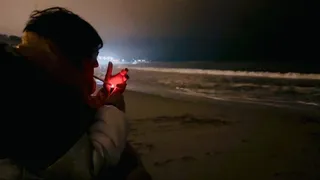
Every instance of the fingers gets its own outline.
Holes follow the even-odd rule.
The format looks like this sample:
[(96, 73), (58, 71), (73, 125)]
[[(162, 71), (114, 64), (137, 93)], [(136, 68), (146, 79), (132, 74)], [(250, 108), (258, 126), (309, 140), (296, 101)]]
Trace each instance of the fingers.
[(127, 84), (120, 84), (116, 85), (115, 89), (114, 87), (112, 91), (110, 91), (109, 96), (110, 97), (119, 95), (123, 95), (121, 94), (125, 91), (126, 87)]
[(129, 78), (128, 73), (128, 68), (125, 68), (123, 69), (118, 73), (112, 76), (113, 66), (112, 62), (109, 62), (104, 82), (104, 86), (105, 88), (109, 93), (109, 95), (111, 95), (115, 93), (123, 93), (126, 88), (126, 83)]
[(129, 72), (128, 68), (124, 68), (126, 69), (122, 69), (120, 73), (122, 76), (125, 83), (129, 78), (128, 73), (128, 70)]
[(126, 82), (130, 77), (129, 76), (129, 75), (126, 74), (124, 77)]
[(119, 84), (115, 86), (119, 89), (125, 89), (127, 85), (126, 83), (122, 83), (124, 84)]
[(113, 63), (111, 62), (108, 63), (107, 71), (105, 76), (105, 80), (107, 80), (111, 78), (113, 69)]
[(128, 69), (126, 67), (124, 70), (123, 68), (120, 72), (120, 73), (122, 76), (126, 76), (128, 73)]

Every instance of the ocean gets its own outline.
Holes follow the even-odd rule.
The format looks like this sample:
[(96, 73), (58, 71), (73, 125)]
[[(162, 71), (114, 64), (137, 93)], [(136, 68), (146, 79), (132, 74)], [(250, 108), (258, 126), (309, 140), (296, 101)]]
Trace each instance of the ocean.
[[(128, 64), (114, 65), (119, 69), (128, 66), (130, 78), (128, 82), (128, 89), (136, 91), (154, 94), (171, 97), (178, 97), (191, 96), (204, 98), (210, 100), (229, 101), (261, 104), (282, 107), (282, 106), (291, 107), (320, 108), (320, 73), (317, 67), (305, 65), (299, 67), (293, 64), (268, 63), (261, 63), (255, 64), (251, 63), (229, 63), (195, 62), (182, 62), (184, 63), (170, 62), (154, 63), (149, 63), (132, 65)], [(102, 77), (105, 70), (105, 66), (96, 72)]]

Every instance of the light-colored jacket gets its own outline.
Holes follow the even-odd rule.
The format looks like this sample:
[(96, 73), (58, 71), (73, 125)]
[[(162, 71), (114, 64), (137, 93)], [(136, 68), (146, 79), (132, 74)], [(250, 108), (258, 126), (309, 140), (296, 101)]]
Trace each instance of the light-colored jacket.
[(47, 169), (36, 176), (26, 172), (24, 168), (17, 165), (9, 159), (4, 159), (0, 160), (0, 180), (7, 180), (30, 179), (66, 179), (89, 180), (99, 173), (102, 167), (114, 165), (118, 163), (121, 154), (125, 146), (129, 127), (124, 113), (113, 106), (107, 106), (105, 105), (99, 109), (95, 117), (97, 121), (91, 126), (89, 132), (83, 135), (81, 139), (61, 158)]

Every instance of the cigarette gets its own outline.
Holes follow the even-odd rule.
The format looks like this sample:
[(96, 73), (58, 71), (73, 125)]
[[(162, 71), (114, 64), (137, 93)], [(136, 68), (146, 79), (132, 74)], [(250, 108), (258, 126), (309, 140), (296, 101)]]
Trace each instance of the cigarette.
[(95, 75), (94, 74), (94, 78), (101, 81), (102, 82), (103, 82), (105, 81), (101, 78)]

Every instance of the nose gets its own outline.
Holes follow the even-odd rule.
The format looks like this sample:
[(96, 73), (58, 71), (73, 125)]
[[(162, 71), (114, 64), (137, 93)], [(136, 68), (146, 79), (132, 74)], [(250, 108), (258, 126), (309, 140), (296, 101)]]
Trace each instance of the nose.
[(92, 64), (94, 68), (100, 67), (99, 66), (99, 64), (97, 59), (94, 59), (92, 63), (94, 64)]

